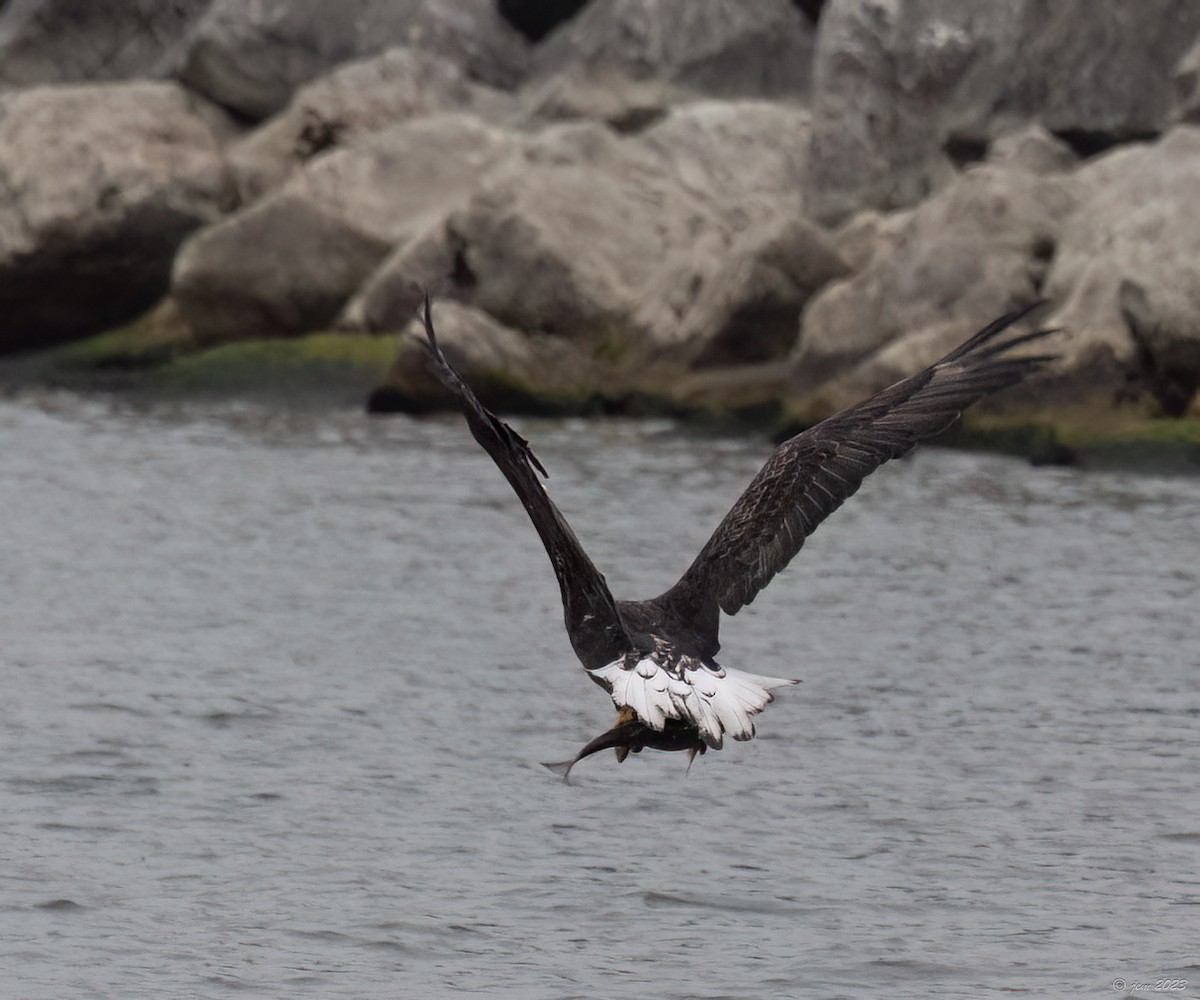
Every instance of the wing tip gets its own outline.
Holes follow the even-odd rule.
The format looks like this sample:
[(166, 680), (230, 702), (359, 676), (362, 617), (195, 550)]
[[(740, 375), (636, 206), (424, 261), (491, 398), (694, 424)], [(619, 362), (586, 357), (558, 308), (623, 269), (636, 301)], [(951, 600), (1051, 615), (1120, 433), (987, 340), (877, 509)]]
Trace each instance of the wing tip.
[(1058, 332), (1057, 329), (1040, 330), (1003, 343), (991, 343), (1004, 332), (1050, 302), (1049, 298), (1039, 298), (1003, 314), (986, 325), (975, 334), (944, 357), (939, 364), (956, 361), (969, 354), (978, 355), (982, 346), (990, 344), (989, 354), (1003, 351), (1017, 343)]

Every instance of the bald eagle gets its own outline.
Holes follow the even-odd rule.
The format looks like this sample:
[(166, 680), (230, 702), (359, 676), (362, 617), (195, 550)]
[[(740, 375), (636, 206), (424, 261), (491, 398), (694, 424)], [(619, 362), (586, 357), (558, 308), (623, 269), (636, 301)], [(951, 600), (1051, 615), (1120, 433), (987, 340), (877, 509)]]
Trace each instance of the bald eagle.
[(1046, 330), (1003, 336), (1041, 302), (1000, 317), (933, 365), (780, 443), (726, 515), (682, 577), (660, 596), (640, 601), (616, 600), (541, 482), (548, 475), (524, 437), (482, 405), (439, 348), (427, 297), (423, 314), (426, 346), (433, 372), (455, 398), (476, 441), (487, 451), (519, 497), (544, 545), (558, 579), (570, 642), (587, 675), (610, 695), (619, 713), (612, 727), (586, 744), (572, 760), (546, 765), (567, 780), (575, 763), (604, 749), (614, 748), (619, 761), (645, 748), (688, 752), (690, 762), (708, 748), (720, 749), (726, 736), (743, 742), (755, 736), (754, 717), (773, 700), (773, 691), (799, 682), (792, 679), (760, 675), (718, 664), (720, 612), (732, 615), (747, 605), (793, 558), (816, 527), (858, 489), (864, 479), (882, 464), (906, 454), (917, 442), (945, 430), (968, 407), (986, 395), (1016, 384), (1054, 359), (1054, 355), (1013, 351), (1056, 331)]

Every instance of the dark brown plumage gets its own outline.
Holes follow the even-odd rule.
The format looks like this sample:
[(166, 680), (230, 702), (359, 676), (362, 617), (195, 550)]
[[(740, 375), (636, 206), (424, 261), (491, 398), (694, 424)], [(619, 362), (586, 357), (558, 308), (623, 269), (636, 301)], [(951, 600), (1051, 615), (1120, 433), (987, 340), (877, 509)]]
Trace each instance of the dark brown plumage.
[(545, 472), (524, 438), (483, 406), (447, 360), (438, 345), (427, 299), (424, 314), (427, 346), (435, 373), (456, 398), (473, 434), (512, 485), (540, 535), (559, 581), (567, 631), (576, 655), (593, 680), (609, 692), (621, 713), (614, 727), (584, 747), (575, 760), (555, 767), (561, 774), (580, 759), (603, 748), (616, 747), (620, 758), (644, 747), (698, 751), (722, 746), (724, 734), (747, 740), (755, 733), (751, 718), (772, 699), (771, 690), (792, 682), (718, 666), (720, 611), (736, 615), (788, 564), (819, 524), (859, 488), (864, 478), (885, 462), (905, 454), (921, 440), (945, 430), (969, 406), (985, 396), (1019, 382), (1054, 359), (1052, 355), (1014, 351), (1052, 334), (1051, 329), (1003, 337), (1039, 303), (1001, 317), (936, 363), (780, 444), (726, 515), (683, 576), (667, 592), (646, 601), (617, 601), (542, 486)]

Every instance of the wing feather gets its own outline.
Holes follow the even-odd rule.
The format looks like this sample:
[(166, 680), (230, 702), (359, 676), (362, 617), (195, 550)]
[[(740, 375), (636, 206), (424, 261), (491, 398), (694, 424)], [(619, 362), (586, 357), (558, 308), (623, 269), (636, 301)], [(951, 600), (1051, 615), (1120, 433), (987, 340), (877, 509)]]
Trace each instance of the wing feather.
[(920, 440), (943, 431), (968, 407), (986, 395), (1015, 384), (1053, 360), (1053, 355), (1012, 355), (1012, 350), (1055, 332), (1044, 329), (1000, 340), (1000, 335), (1042, 303), (1002, 316), (935, 364), (782, 443), (733, 506), (680, 580), (652, 603), (667, 608), (675, 619), (689, 622), (708, 642), (709, 655), (716, 652), (719, 610), (732, 615), (746, 605), (789, 563), (820, 523), (858, 490), (864, 478), (885, 462), (905, 454)]
[(487, 451), (517, 494), (541, 538), (557, 576), (564, 607), (565, 624), (574, 649), (583, 666), (590, 669), (609, 663), (630, 647), (629, 640), (606, 581), (588, 557), (561, 512), (548, 495), (535, 471), (545, 477), (546, 471), (534, 455), (526, 439), (482, 405), (460, 375), (450, 365), (438, 344), (432, 321), (429, 299), (426, 295), (423, 316), (426, 338), (422, 343), (427, 348), (432, 368), (443, 385), (454, 395), (477, 442)]

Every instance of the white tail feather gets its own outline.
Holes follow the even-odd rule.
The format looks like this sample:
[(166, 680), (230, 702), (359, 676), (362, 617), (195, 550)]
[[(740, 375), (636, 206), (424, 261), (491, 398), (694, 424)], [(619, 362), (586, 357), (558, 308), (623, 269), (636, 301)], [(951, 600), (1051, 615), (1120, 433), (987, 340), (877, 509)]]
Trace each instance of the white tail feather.
[(712, 669), (697, 661), (681, 658), (665, 665), (648, 656), (628, 666), (623, 658), (590, 672), (609, 690), (617, 707), (630, 709), (640, 721), (652, 729), (661, 731), (669, 718), (695, 724), (705, 743), (720, 749), (725, 733), (737, 740), (748, 740), (756, 734), (752, 718), (773, 700), (772, 689), (795, 684), (795, 680), (757, 675), (731, 668)]

